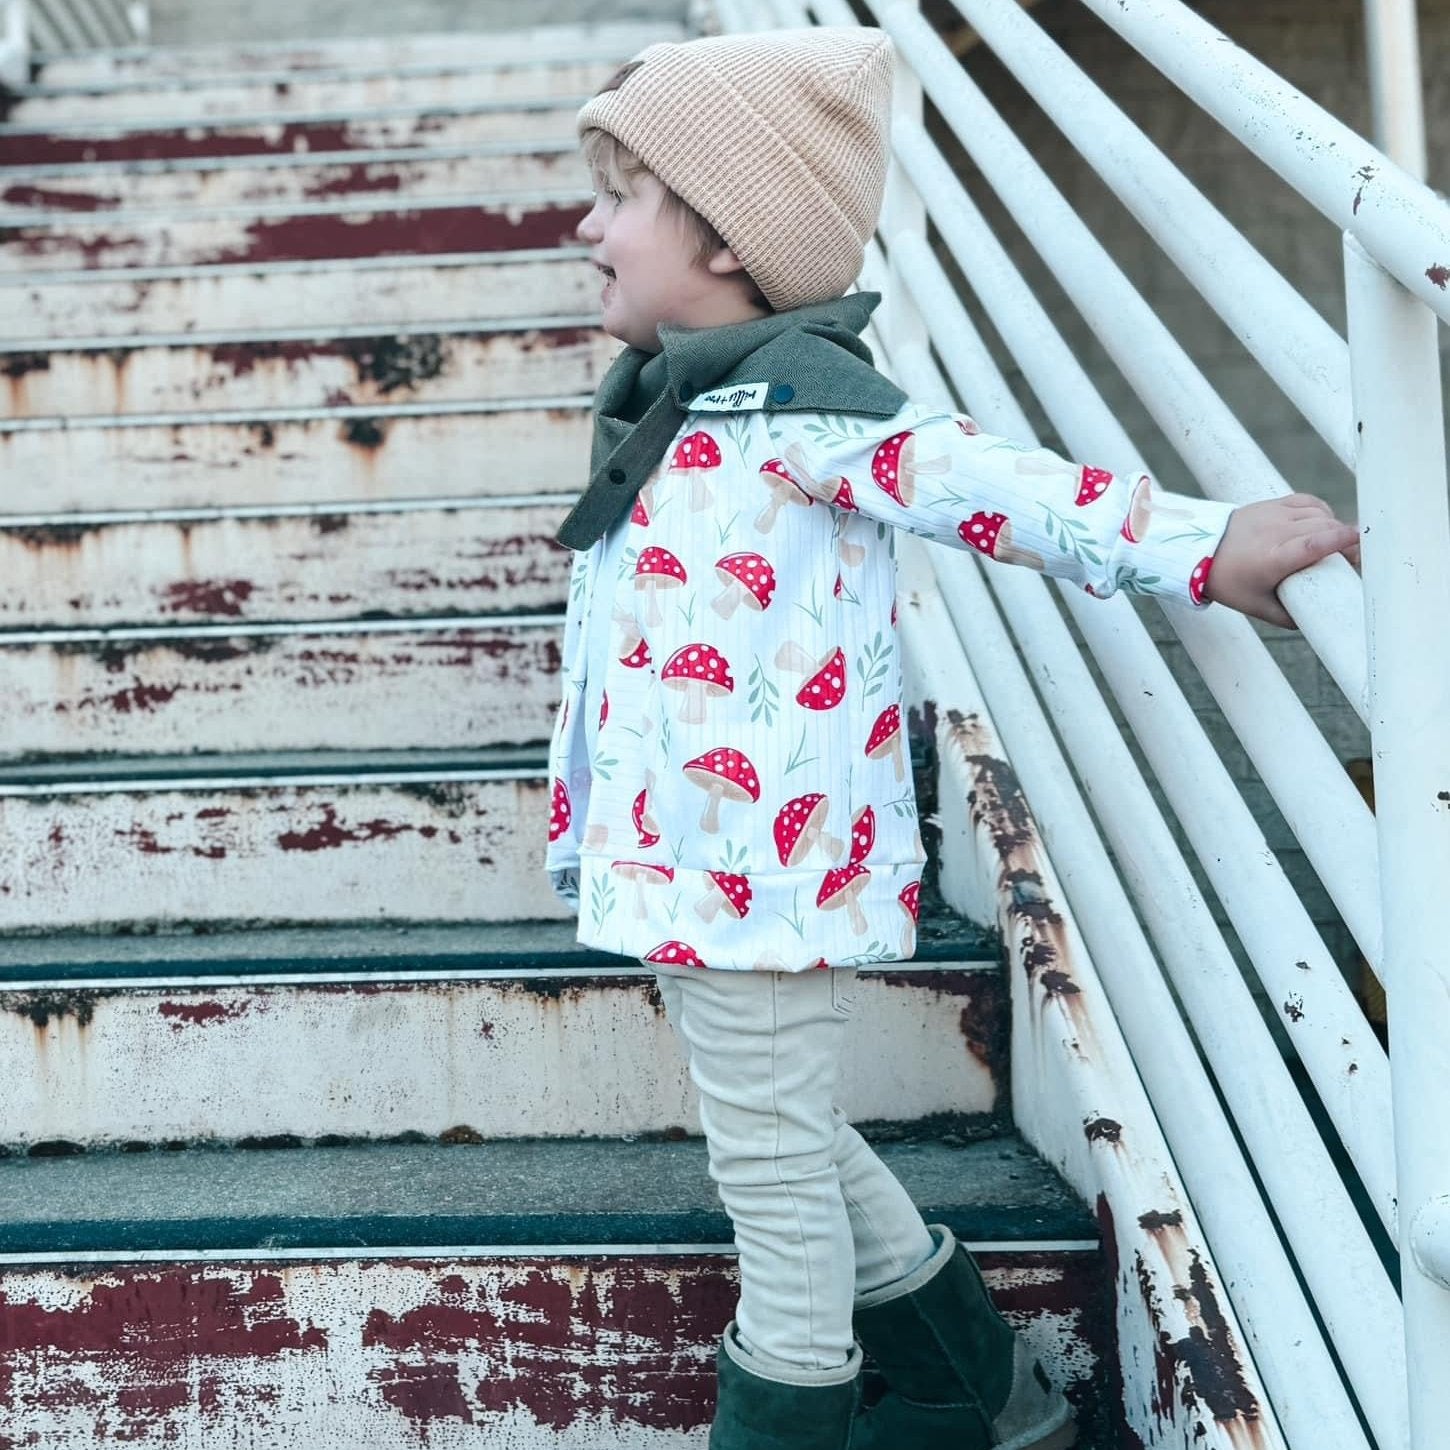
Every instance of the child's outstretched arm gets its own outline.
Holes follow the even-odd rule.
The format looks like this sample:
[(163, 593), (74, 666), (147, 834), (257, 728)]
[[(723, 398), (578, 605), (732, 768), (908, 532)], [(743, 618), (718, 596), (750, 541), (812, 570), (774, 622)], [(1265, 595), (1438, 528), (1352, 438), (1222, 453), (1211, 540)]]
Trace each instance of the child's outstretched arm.
[(1328, 504), (1313, 494), (1296, 494), (1246, 505), (1234, 510), (1216, 554), (1208, 586), (1208, 598), (1276, 625), (1293, 628), (1294, 622), (1277, 597), (1276, 589), (1285, 578), (1335, 553), (1343, 553), (1356, 566), (1359, 561), (1359, 536), (1355, 526), (1338, 521)]

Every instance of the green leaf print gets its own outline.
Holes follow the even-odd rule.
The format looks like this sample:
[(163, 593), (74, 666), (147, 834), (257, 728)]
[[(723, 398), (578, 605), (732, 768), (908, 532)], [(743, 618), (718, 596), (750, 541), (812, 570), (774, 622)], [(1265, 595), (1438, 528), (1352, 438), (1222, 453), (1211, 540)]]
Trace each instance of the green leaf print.
[(692, 591), (688, 596), (688, 607), (684, 604), (677, 605), (677, 609), (684, 621), (687, 628), (693, 628), (695, 608), (697, 597)]
[(803, 603), (797, 602), (796, 607), (809, 616), (817, 626), (823, 626), (823, 611), (821, 602), (818, 596), (820, 585), (820, 579), (812, 579), (811, 600), (809, 606)]
[(677, 918), (682, 898), (682, 893), (676, 893), (672, 901), (665, 908), (669, 921), (673, 924)]
[(916, 804), (912, 796), (903, 796), (884, 802), (883, 805), (892, 809), (893, 813), (899, 817), (908, 818), (915, 818), (917, 814)]
[(660, 744), (663, 755), (668, 758), (671, 751), (671, 723), (669, 717), (666, 713), (660, 720)]
[(1201, 526), (1193, 526), (1179, 532), (1165, 536), (1156, 542), (1164, 544), (1182, 542), (1191, 542), (1200, 543), (1213, 536), (1214, 531)]
[(1162, 582), (1161, 576), (1153, 575), (1140, 575), (1131, 565), (1123, 564), (1116, 569), (1111, 580), (1113, 588), (1127, 594), (1149, 594)]
[(723, 526), (717, 526), (719, 546), (724, 547), (733, 534), (735, 524), (740, 515), (738, 510)]
[(638, 559), (638, 549), (632, 546), (626, 548), (620, 555), (618, 576), (621, 581), (634, 575), (636, 571)]
[(862, 603), (859, 595), (846, 583), (843, 575), (839, 598), (842, 602), (858, 606)]
[(593, 770), (601, 779), (607, 782), (612, 780), (612, 770), (620, 764), (617, 757), (595, 756), (593, 763)]
[(781, 911), (773, 913), (792, 927), (799, 938), (804, 939), (804, 923), (799, 911), (798, 899), (799, 893), (799, 887), (792, 894), (792, 915), (787, 915)]
[(822, 415), (804, 425), (804, 431), (819, 443), (845, 443), (859, 440), (867, 436), (866, 426), (860, 418), (849, 415)]
[(763, 715), (766, 728), (770, 728), (773, 724), (775, 714), (779, 707), (779, 689), (765, 674), (757, 655), (748, 680), (749, 687), (748, 702), (751, 707), (751, 720), (757, 720)]
[(685, 836), (682, 835), (679, 839), (671, 843), (670, 846), (675, 864), (678, 865), (681, 861), (683, 857), (685, 840)]
[(596, 934), (601, 929), (604, 918), (613, 911), (615, 900), (615, 890), (609, 877), (599, 877), (594, 880), (591, 892), (590, 909)]
[(897, 954), (884, 944), (873, 940), (862, 952), (838, 959), (838, 965), (847, 966), (856, 966), (896, 959)]
[(749, 850), (745, 843), (736, 844), (727, 839), (722, 846), (722, 869), (729, 873), (742, 874), (749, 874), (751, 870), (749, 863)]
[(1096, 539), (1091, 530), (1079, 521), (1062, 517), (1045, 504), (1041, 506), (1044, 517), (1046, 534), (1062, 552), (1072, 555), (1080, 562), (1100, 567), (1103, 561), (1102, 556), (1095, 547)]
[(882, 632), (878, 631), (874, 639), (857, 659), (856, 666), (857, 674), (862, 683), (862, 697), (868, 699), (885, 686), (893, 649), (891, 641), (887, 640)]
[(789, 774), (799, 767), (812, 763), (819, 758), (815, 756), (805, 757), (803, 753), (806, 747), (806, 743), (809, 730), (809, 726), (803, 726), (801, 738), (797, 745), (794, 749), (789, 760), (784, 767), (783, 774)]

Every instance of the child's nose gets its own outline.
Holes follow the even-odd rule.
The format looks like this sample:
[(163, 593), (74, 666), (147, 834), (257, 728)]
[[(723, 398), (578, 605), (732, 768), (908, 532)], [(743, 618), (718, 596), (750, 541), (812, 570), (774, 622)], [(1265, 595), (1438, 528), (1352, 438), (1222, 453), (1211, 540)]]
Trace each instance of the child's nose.
[(599, 216), (600, 206), (597, 197), (593, 205), (587, 214), (581, 219), (576, 228), (576, 235), (585, 242), (596, 242), (602, 239), (602, 227)]

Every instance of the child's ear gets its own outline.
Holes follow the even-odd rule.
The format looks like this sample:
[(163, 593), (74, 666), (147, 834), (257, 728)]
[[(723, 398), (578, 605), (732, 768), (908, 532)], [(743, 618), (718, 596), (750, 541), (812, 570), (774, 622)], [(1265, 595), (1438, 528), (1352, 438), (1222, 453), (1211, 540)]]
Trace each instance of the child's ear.
[(745, 271), (744, 265), (730, 247), (722, 246), (712, 253), (706, 264), (708, 270), (715, 275), (724, 276)]

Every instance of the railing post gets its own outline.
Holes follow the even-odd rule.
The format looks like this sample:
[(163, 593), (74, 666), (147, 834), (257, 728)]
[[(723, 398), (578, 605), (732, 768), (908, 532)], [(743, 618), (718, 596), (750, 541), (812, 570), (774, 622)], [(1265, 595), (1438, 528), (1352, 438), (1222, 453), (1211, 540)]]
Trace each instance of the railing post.
[(1426, 179), (1427, 160), (1423, 108), (1423, 87), (1415, 0), (1365, 0), (1367, 65), (1371, 102), (1373, 137), (1376, 145), (1402, 168), (1421, 181)]
[(0, 86), (15, 87), (25, 84), (29, 77), (28, 0), (0, 0), (3, 5), (3, 12), (0, 16), (0, 66)]
[(1450, 1122), (1442, 1108), (1450, 1093), (1450, 896), (1450, 638), (1450, 520), (1435, 316), (1381, 268), (1354, 238), (1345, 236), (1346, 288), (1357, 447), (1356, 469), (1363, 549), (1372, 733), (1384, 926), (1384, 979), (1387, 985), (1411, 1438), (1415, 1450), (1442, 1445), (1450, 1413), (1450, 1261), (1444, 1233), (1432, 1231), (1450, 1186)]

